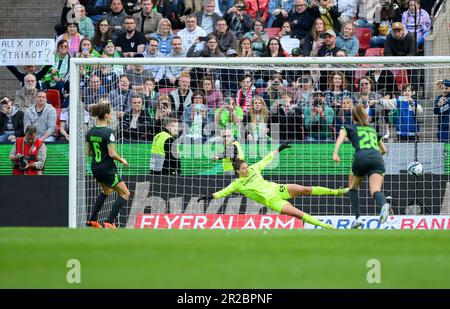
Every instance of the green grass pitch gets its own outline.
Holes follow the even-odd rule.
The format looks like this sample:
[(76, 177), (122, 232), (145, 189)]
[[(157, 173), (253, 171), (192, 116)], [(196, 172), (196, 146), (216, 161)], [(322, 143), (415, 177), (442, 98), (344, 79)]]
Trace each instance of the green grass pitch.
[[(450, 231), (435, 231), (339, 230), (335, 231), (313, 230), (254, 230), (250, 231), (186, 230), (110, 230), (43, 228), (0, 228), (0, 288), (450, 288)], [(65, 278), (70, 269), (65, 266), (70, 259), (77, 259), (80, 263), (81, 284), (69, 284)], [(367, 283), (368, 272), (375, 269), (366, 265), (370, 259), (378, 259), (381, 283)]]

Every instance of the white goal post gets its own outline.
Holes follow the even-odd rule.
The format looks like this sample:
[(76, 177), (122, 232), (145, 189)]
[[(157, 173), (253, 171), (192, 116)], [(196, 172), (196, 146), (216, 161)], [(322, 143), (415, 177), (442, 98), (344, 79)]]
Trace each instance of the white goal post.
[[(87, 65), (137, 65), (160, 66), (184, 66), (210, 68), (223, 67), (235, 69), (240, 68), (251, 68), (266, 69), (280, 68), (294, 71), (298, 70), (327, 71), (336, 70), (345, 71), (357, 71), (370, 70), (381, 64), (387, 69), (394, 70), (414, 70), (421, 73), (422, 78), (417, 84), (422, 89), (421, 98), (428, 105), (424, 107), (429, 111), (426, 117), (432, 117), (433, 111), (432, 102), (437, 93), (436, 80), (450, 78), (450, 56), (438, 56), (434, 57), (328, 57), (324, 58), (312, 57), (266, 58), (148, 58), (71, 58), (70, 67), (70, 114), (69, 173), (69, 227), (73, 228), (84, 226), (87, 213), (85, 180), (86, 174), (86, 163), (84, 130), (79, 129), (84, 126), (84, 119), (83, 106), (80, 99), (80, 67)], [(433, 174), (429, 167), (425, 165), (424, 170)], [(429, 120), (436, 128), (435, 120)], [(332, 211), (327, 211), (326, 215), (333, 215)], [(335, 215), (343, 215), (342, 212)], [(394, 143), (400, 145), (399, 141)], [(392, 148), (397, 149), (397, 145)]]

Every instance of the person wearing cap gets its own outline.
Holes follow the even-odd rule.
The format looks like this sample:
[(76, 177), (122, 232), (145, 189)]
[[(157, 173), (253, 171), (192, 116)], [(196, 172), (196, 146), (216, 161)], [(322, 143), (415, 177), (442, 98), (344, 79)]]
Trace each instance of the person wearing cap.
[(416, 56), (416, 50), (414, 42), (414, 34), (405, 30), (403, 24), (399, 22), (395, 22), (392, 26), (392, 32), (387, 36), (384, 47), (384, 56)]
[(46, 158), (46, 154), (47, 148), (43, 140), (43, 139), (37, 137), (37, 130), (35, 126), (29, 125), (26, 129), (24, 137), (18, 137), (15, 142), (10, 152), (9, 159), (14, 163), (13, 170), (13, 175), (43, 175)]
[(332, 30), (327, 30), (324, 34), (324, 44), (318, 51), (317, 57), (335, 57), (338, 50), (339, 50), (336, 45), (336, 35), (334, 31)]
[(389, 33), (393, 23), (397, 21), (401, 21), (402, 17), (402, 13), (397, 3), (391, 0), (381, 0), (382, 7), (380, 13), (380, 19), (377, 21), (375, 21), (375, 32), (372, 36), (370, 40), (370, 48), (383, 48), (386, 38)]

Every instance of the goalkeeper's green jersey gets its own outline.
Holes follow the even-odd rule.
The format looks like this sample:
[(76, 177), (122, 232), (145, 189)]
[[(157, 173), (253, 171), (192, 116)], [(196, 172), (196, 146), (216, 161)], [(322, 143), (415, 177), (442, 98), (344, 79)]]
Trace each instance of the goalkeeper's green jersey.
[(236, 191), (257, 202), (262, 204), (267, 205), (271, 199), (277, 196), (277, 190), (278, 186), (276, 183), (267, 181), (262, 177), (261, 172), (275, 157), (272, 151), (271, 153), (258, 162), (250, 166), (249, 167), (249, 177), (240, 177), (236, 179), (229, 185), (225, 188), (213, 194), (214, 199), (226, 197)]

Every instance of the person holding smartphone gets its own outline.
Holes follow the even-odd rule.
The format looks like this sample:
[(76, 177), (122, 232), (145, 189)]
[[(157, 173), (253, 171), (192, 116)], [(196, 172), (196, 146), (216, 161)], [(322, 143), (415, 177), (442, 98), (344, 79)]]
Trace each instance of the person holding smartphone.
[(6, 143), (15, 141), (17, 137), (23, 136), (24, 127), (23, 126), (23, 119), (24, 113), (14, 106), (12, 101), (9, 97), (4, 97), (0, 102), (0, 143)]
[(225, 95), (221, 106), (216, 109), (214, 114), (215, 116), (215, 122), (221, 129), (228, 128), (232, 130), (234, 138), (238, 139), (239, 135), (239, 131), (240, 127), (239, 127), (243, 119), (244, 115), (242, 108), (237, 105), (233, 96), (229, 93)]

